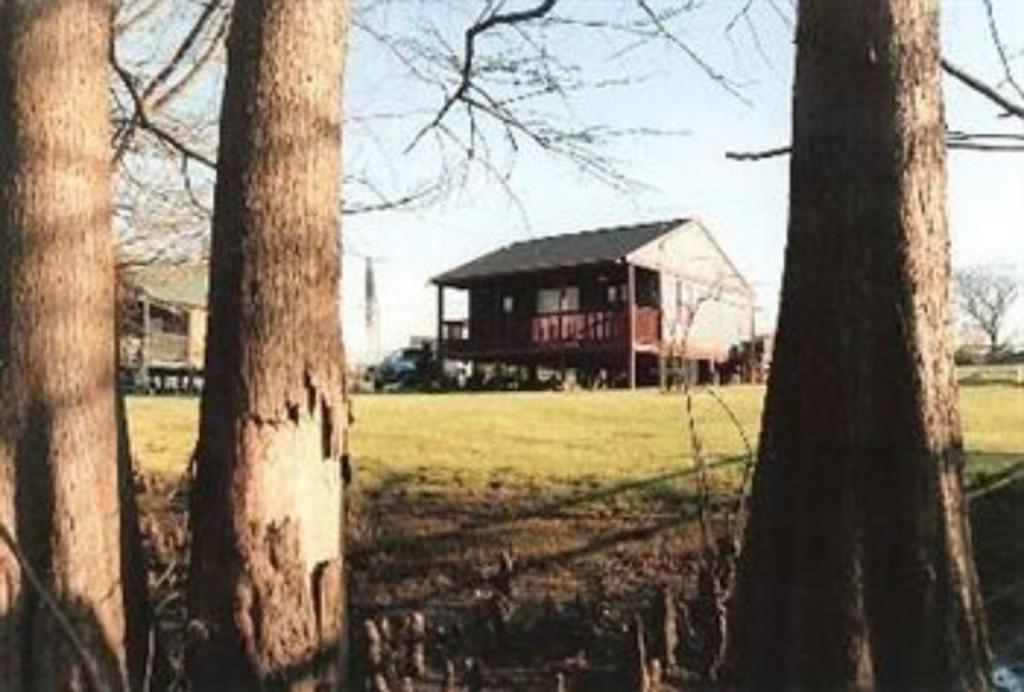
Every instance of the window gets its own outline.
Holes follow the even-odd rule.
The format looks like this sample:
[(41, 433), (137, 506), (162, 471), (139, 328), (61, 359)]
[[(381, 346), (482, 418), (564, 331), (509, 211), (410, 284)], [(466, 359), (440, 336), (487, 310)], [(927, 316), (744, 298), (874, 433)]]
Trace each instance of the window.
[(580, 291), (578, 287), (567, 287), (562, 291), (561, 302), (561, 311), (578, 311), (580, 308)]
[(513, 313), (515, 304), (514, 295), (507, 294), (502, 297), (502, 310), (504, 314), (508, 315)]
[(681, 280), (676, 280), (675, 285), (675, 302), (677, 310), (682, 308), (684, 304), (683, 289), (683, 285)]
[(539, 289), (537, 295), (537, 313), (544, 314), (554, 313), (559, 311), (560, 293), (559, 289)]
[(616, 305), (619, 301), (619, 287), (616, 285), (609, 285), (607, 288), (607, 303), (610, 305)]
[(573, 286), (562, 289), (539, 289), (537, 295), (537, 313), (544, 314), (578, 311), (580, 306), (580, 292), (578, 287)]

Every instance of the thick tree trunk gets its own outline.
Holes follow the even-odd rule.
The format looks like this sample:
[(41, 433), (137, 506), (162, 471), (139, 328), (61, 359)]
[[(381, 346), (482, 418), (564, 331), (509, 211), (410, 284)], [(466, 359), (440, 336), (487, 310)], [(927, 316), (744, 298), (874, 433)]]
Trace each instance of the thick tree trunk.
[(949, 275), (943, 106), (940, 89), (937, 0), (802, 0), (799, 9), (789, 232), (779, 326), (748, 528), (728, 637), (727, 669), (741, 687), (761, 689), (984, 689), (988, 654), (961, 478), (963, 465), (948, 310)]
[(0, 687), (6, 690), (85, 690), (94, 682), (104, 689), (124, 689), (127, 685), (126, 624), (120, 543), (118, 448), (115, 396), (114, 281), (108, 127), (107, 70), (110, 5), (100, 0), (0, 0), (0, 520), (14, 535), (26, 559), (69, 618), (91, 663), (85, 664), (11, 551), (0, 546)]
[(234, 5), (222, 118), (211, 266), (211, 299), (197, 467), (191, 502), (192, 560), (189, 592), (190, 620), (189, 673), (199, 689), (254, 685), (264, 680), (299, 680), (338, 649), (343, 633), (341, 435), (345, 426), (343, 357), (339, 323), (339, 250), (341, 95), (348, 5), (342, 0), (248, 0)]

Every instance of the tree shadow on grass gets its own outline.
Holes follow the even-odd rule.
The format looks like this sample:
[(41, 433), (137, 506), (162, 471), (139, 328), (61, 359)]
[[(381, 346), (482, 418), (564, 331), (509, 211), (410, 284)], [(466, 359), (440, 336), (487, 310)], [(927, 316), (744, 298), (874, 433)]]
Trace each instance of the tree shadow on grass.
[[(410, 548), (420, 554), (431, 553), (431, 544), (473, 540), (472, 534), (492, 532), (500, 527), (534, 520), (579, 519), (572, 511), (588, 505), (609, 501), (628, 494), (639, 495), (662, 512), (674, 515), (684, 513), (693, 506), (697, 496), (683, 488), (671, 486), (673, 482), (695, 477), (698, 471), (695, 467), (615, 483), (583, 492), (571, 492), (549, 499), (540, 494), (520, 493), (508, 503), (469, 503), (455, 492), (450, 496), (434, 494), (429, 508), (416, 506), (416, 501), (402, 488), (416, 479), (416, 474), (405, 472), (391, 474), (373, 494), (374, 513), (386, 514), (393, 520), (399, 520), (403, 514), (410, 516), (438, 516), (452, 521), (461, 518), (456, 528), (403, 538), (416, 544)], [(709, 473), (738, 466), (746, 462), (747, 456), (734, 456), (717, 460), (707, 465)], [(369, 544), (353, 550), (352, 557), (358, 560), (366, 550), (376, 550), (380, 547)]]
[(1024, 558), (1024, 452), (999, 470), (976, 478), (969, 486), (970, 506), (973, 534), (974, 551), (994, 648), (997, 654), (1017, 660), (1024, 660)]
[[(680, 566), (693, 555), (699, 497), (693, 484), (679, 482), (696, 476), (696, 469), (688, 468), (584, 490), (545, 495), (530, 488), (515, 489), (499, 506), (488, 494), (434, 493), (425, 502), (400, 488), (411, 479), (405, 472), (387, 479), (370, 501), (376, 533), (359, 539), (350, 554), (350, 564), (368, 589), (356, 597), (368, 605), (381, 597), (391, 610), (423, 606), (426, 602), (464, 600), (486, 585), (501, 552), (508, 549), (516, 558), (516, 575), (542, 590), (561, 580), (567, 590), (580, 587), (581, 583), (631, 583), (655, 578), (659, 572), (680, 572)], [(711, 496), (712, 512), (732, 505), (734, 497), (718, 486)], [(709, 471), (717, 472), (741, 465), (747, 457), (730, 457), (708, 464)]]

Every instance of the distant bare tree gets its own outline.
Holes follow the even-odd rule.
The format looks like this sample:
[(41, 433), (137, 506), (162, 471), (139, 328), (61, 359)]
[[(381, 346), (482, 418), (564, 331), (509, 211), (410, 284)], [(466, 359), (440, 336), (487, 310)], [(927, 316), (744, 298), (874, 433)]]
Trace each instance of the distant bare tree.
[(982, 264), (969, 267), (956, 271), (954, 277), (956, 302), (964, 318), (983, 332), (988, 340), (989, 354), (996, 353), (1005, 346), (1006, 324), (1011, 309), (1020, 296), (1021, 286), (1020, 278), (1011, 266), (1002, 264)]

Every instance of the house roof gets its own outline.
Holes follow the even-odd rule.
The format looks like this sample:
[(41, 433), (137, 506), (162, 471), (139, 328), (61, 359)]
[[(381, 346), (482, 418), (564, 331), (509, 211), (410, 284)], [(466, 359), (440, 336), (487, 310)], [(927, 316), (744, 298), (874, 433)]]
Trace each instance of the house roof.
[(684, 224), (688, 219), (681, 218), (635, 225), (621, 226), (547, 237), (514, 243), (479, 257), (433, 278), (435, 284), (459, 286), (485, 277), (529, 272), (621, 260), (631, 253)]
[(202, 307), (206, 306), (208, 287), (208, 267), (204, 264), (153, 264), (129, 269), (130, 281), (153, 301), (192, 307)]

